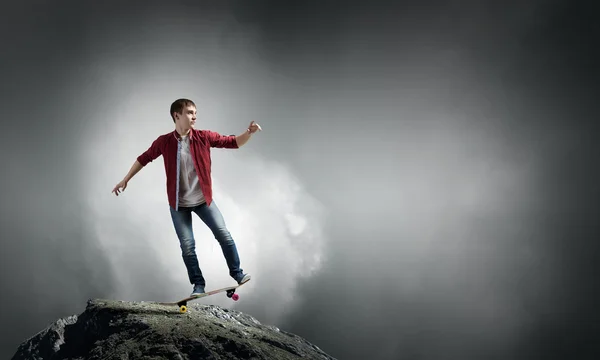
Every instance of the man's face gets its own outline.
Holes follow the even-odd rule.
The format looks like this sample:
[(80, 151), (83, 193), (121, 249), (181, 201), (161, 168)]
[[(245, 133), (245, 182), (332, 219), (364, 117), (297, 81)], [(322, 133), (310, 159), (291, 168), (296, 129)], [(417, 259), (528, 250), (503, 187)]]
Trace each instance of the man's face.
[(176, 112), (175, 113), (175, 118), (176, 122), (182, 129), (186, 130), (194, 127), (196, 120), (196, 116), (197, 112), (195, 107), (190, 105), (191, 106), (184, 107), (181, 114)]

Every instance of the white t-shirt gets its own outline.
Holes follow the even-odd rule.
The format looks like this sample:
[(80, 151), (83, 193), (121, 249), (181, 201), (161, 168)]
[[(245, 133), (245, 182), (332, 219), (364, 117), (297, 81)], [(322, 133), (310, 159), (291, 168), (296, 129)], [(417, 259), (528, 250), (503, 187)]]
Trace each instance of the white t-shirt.
[(190, 151), (189, 135), (184, 135), (181, 139), (180, 170), (179, 191), (179, 206), (186, 207), (192, 207), (204, 203), (205, 199), (200, 187), (198, 176), (195, 169)]

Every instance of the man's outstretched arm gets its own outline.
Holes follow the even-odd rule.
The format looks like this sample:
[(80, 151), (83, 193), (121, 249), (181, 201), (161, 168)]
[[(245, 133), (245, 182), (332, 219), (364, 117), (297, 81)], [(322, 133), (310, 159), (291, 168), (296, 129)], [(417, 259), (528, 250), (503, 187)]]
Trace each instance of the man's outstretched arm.
[(127, 182), (141, 170), (144, 166), (136, 159), (136, 160), (125, 177), (124, 180)]
[(241, 147), (249, 141), (252, 135), (249, 130), (246, 130), (245, 132), (241, 134), (236, 136), (236, 141), (238, 148)]
[(262, 130), (260, 126), (253, 121), (252, 121), (250, 125), (246, 131), (240, 135), (236, 136), (236, 140), (238, 147), (240, 147), (247, 143), (251, 137), (253, 133), (257, 132)]
[(149, 149), (136, 158), (136, 160), (124, 178), (113, 188), (112, 192), (118, 196), (118, 194), (126, 189), (128, 183), (131, 179), (134, 176), (146, 165), (161, 155), (162, 140), (164, 142), (164, 137), (160, 137), (152, 143)]
[(137, 159), (136, 160), (122, 181), (119, 182), (112, 191), (114, 193), (118, 196), (118, 194), (126, 189), (128, 183), (131, 179), (134, 176), (144, 167)]

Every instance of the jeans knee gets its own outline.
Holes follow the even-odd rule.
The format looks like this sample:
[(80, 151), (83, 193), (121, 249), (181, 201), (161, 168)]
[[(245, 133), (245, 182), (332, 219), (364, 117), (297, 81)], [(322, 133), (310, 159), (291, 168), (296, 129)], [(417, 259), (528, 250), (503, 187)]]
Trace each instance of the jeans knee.
[(182, 248), (182, 255), (183, 257), (194, 256), (195, 254), (195, 248), (193, 247), (189, 247), (185, 248)]
[(195, 245), (192, 238), (192, 240), (183, 240), (180, 245), (182, 253), (182, 256), (191, 256), (195, 255)]
[(217, 230), (216, 230), (214, 234), (216, 239), (220, 244), (225, 245), (230, 245), (234, 243), (233, 239), (230, 233), (227, 228), (221, 228)]

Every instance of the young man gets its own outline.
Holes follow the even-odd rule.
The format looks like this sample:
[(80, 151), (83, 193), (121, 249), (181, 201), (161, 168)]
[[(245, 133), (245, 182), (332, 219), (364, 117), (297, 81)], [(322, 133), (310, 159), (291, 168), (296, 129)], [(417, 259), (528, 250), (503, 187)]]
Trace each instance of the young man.
[(158, 137), (145, 152), (138, 156), (128, 173), (115, 187), (112, 191), (117, 196), (125, 190), (130, 179), (150, 162), (162, 155), (167, 179), (166, 184), (168, 201), (172, 220), (179, 242), (190, 283), (194, 285), (191, 297), (205, 292), (205, 280), (200, 269), (195, 249), (195, 241), (192, 229), (192, 213), (196, 214), (210, 229), (221, 246), (231, 277), (240, 284), (249, 280), (251, 276), (243, 273), (235, 243), (212, 196), (210, 147), (235, 149), (244, 145), (256, 131), (262, 130), (253, 120), (246, 131), (240, 135), (223, 136), (216, 132), (205, 130), (196, 130), (194, 126), (196, 121), (196, 107), (193, 101), (186, 99), (179, 99), (171, 104), (170, 113), (175, 125), (175, 130)]

